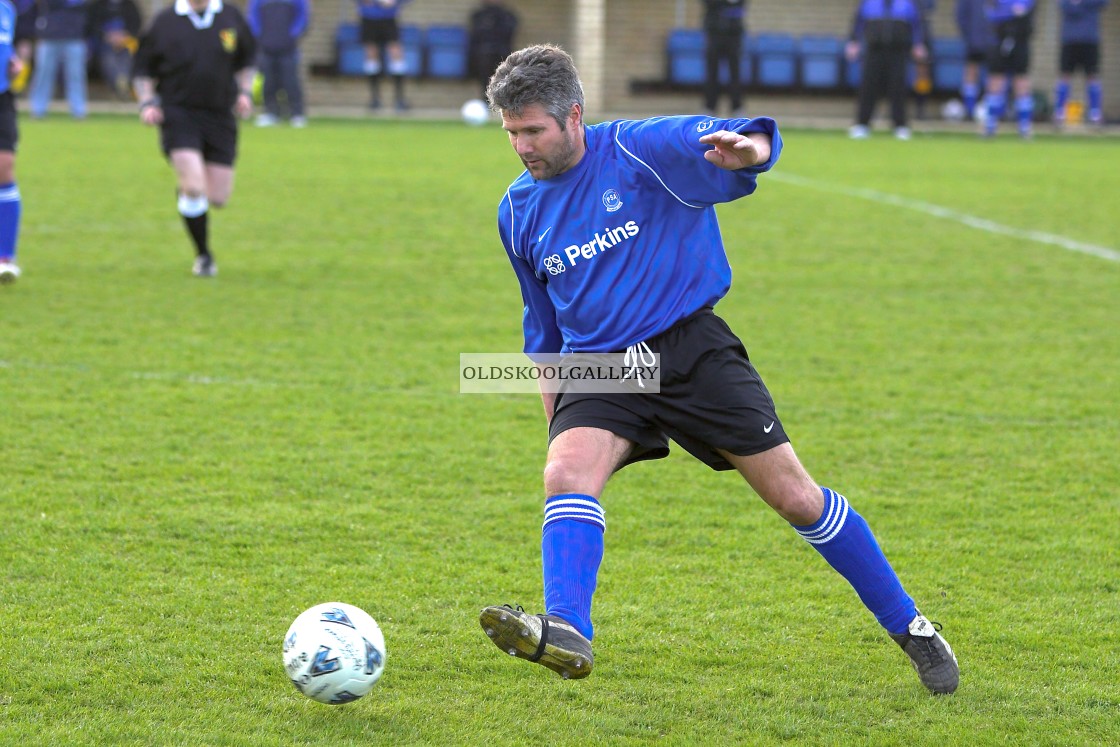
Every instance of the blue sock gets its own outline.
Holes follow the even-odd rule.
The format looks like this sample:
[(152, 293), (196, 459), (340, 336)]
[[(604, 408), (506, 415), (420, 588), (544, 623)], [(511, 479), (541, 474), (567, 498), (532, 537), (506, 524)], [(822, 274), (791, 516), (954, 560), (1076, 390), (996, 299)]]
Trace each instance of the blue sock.
[(973, 116), (976, 105), (979, 99), (980, 89), (977, 83), (963, 85), (961, 91), (962, 98), (966, 113), (969, 117)]
[(1023, 134), (1027, 134), (1031, 131), (1034, 107), (1033, 97), (1029, 94), (1016, 98), (1016, 116), (1019, 132)]
[(1071, 88), (1069, 83), (1065, 81), (1059, 81), (1056, 86), (1055, 91), (1055, 106), (1054, 104), (1055, 113), (1059, 119), (1064, 120), (1066, 106), (1068, 102)]
[(542, 541), (542, 555), (546, 614), (559, 616), (573, 625), (590, 641), (593, 636), (593, 627), (590, 616), (592, 599), (596, 586), (598, 570), (604, 553), (605, 518), (603, 509), (593, 496), (579, 494), (560, 494), (546, 499)]
[(821, 518), (814, 524), (806, 526), (793, 525), (795, 530), (815, 548), (837, 572), (851, 584), (865, 605), (888, 632), (895, 634), (906, 632), (911, 621), (917, 614), (915, 604), (903, 588), (900, 581), (884, 555), (864, 519), (851, 509), (844, 497), (828, 488), (822, 487), (825, 503)]
[(1087, 95), (1089, 107), (1089, 113), (1091, 118), (1099, 117), (1102, 111), (1103, 103), (1103, 98), (1102, 85), (1100, 81), (1092, 81), (1087, 84)]
[(21, 198), (16, 182), (0, 186), (0, 260), (14, 260), (16, 255), (16, 246), (21, 210)]
[(988, 134), (994, 134), (1003, 115), (1006, 107), (1006, 98), (1004, 94), (1000, 93), (989, 93), (987, 97), (987, 117), (985, 123), (985, 132)]

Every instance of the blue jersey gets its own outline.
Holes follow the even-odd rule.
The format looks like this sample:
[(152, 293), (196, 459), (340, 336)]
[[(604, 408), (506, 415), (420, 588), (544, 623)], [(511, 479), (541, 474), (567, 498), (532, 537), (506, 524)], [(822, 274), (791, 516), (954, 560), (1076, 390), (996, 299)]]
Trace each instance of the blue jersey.
[(986, 7), (986, 12), (990, 21), (997, 24), (1027, 17), (1033, 12), (1035, 5), (1035, 0), (988, 0)]
[(17, 16), (15, 8), (9, 0), (0, 0), (0, 63), (3, 67), (0, 71), (0, 94), (7, 92), (10, 88), (9, 73), (10, 61), (13, 55), (14, 36)]
[(388, 20), (395, 19), (400, 9), (408, 0), (356, 0), (358, 6), (359, 16), (364, 19), (375, 20)]
[[(617, 352), (659, 333), (700, 308), (712, 306), (728, 292), (732, 276), (713, 206), (754, 193), (757, 175), (773, 167), (783, 146), (775, 122), (768, 118), (719, 120), (698, 115), (600, 123), (586, 127), (586, 153), (573, 169), (539, 182), (525, 172), (508, 188), (498, 210), (499, 233), (519, 281), (525, 306), (523, 321), (526, 353)], [(770, 133), (772, 140), (771, 158), (761, 165), (733, 171), (717, 168), (702, 156), (710, 147), (698, 141), (703, 134), (720, 130)]]

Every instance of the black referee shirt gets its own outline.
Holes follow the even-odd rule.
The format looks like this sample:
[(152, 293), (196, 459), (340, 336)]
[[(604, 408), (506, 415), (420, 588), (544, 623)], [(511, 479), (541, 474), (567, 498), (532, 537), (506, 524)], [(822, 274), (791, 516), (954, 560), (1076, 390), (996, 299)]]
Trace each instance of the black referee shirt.
[(157, 14), (141, 40), (133, 62), (133, 76), (154, 78), (162, 104), (228, 111), (239, 93), (234, 73), (253, 64), (256, 47), (251, 31), (241, 12), (236, 7), (213, 0), (201, 16), (196, 15), (185, 0), (176, 0), (175, 4)]

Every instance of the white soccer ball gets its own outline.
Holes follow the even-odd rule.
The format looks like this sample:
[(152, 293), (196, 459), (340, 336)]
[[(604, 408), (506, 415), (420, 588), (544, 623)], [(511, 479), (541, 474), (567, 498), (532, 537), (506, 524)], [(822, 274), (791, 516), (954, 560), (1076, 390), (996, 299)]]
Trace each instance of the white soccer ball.
[(961, 100), (953, 98), (946, 101), (942, 108), (942, 116), (944, 120), (955, 122), (964, 121), (966, 114), (965, 106)]
[(301, 613), (290, 626), (284, 638), (283, 656), (286, 673), (293, 684), (303, 695), (320, 702), (335, 705), (351, 702), (367, 694), (378, 681), (383, 671), (387, 654), (383, 635), (376, 621), (367, 613), (355, 606), (343, 603), (333, 602), (316, 605)]
[(465, 102), (461, 108), (461, 116), (464, 122), (472, 126), (481, 126), (487, 123), (490, 117), (490, 112), (486, 103), (479, 99), (472, 99)]

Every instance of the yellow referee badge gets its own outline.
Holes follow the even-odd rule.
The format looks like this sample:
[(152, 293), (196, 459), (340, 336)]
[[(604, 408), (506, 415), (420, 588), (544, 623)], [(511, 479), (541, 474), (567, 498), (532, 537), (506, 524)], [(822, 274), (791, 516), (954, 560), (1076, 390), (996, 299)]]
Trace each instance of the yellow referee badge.
[(237, 41), (237, 31), (231, 28), (222, 30), (219, 33), (220, 40), (223, 48), (226, 52), (231, 53), (236, 49)]

